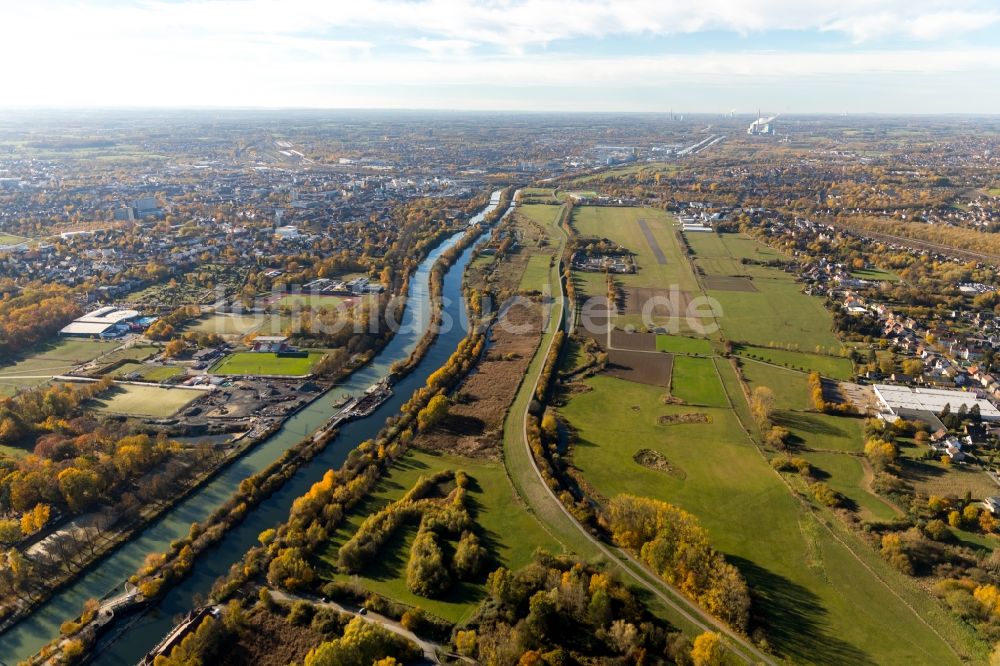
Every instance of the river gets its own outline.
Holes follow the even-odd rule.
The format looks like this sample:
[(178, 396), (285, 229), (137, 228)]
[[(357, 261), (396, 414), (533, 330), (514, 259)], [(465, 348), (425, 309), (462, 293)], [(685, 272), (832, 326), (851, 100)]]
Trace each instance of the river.
[[(0, 662), (11, 664), (31, 656), (57, 635), (61, 623), (78, 615), (86, 599), (102, 597), (134, 573), (148, 553), (167, 551), (170, 542), (187, 534), (192, 522), (202, 522), (230, 497), (241, 481), (275, 461), (281, 453), (321, 426), (335, 411), (331, 399), (345, 392), (356, 395), (387, 374), (393, 363), (408, 357), (429, 326), (431, 315), (429, 281), (432, 266), (441, 254), (461, 240), (464, 231), (451, 236), (436, 247), (411, 276), (400, 329), (373, 361), (285, 422), (280, 429), (167, 512), (69, 586), (62, 589), (27, 618), (0, 635)], [(397, 414), (402, 404), (448, 359), (465, 333), (467, 321), (461, 283), (474, 246), (468, 247), (445, 275), (443, 285), (444, 321), (460, 324), (442, 330), (414, 371), (393, 387), (394, 395), (367, 418), (348, 422), (326, 449), (302, 467), (281, 488), (249, 514), (243, 522), (198, 558), (189, 576), (165, 595), (158, 606), (131, 623), (127, 631), (111, 633), (103, 642), (96, 663), (132, 666), (173, 627), (175, 617), (195, 606), (195, 594), (206, 598), (214, 581), (255, 544), (260, 532), (287, 519), (293, 500), (306, 492), (329, 469), (339, 467), (354, 447), (377, 434), (387, 417)], [(477, 223), (500, 204), (500, 191), (495, 191), (488, 206), (469, 221)]]

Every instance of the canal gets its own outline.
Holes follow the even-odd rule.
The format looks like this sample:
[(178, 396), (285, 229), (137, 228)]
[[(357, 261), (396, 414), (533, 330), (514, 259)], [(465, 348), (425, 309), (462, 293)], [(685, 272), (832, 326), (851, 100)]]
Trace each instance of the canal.
[[(175, 506), (70, 585), (62, 589), (27, 618), (0, 634), (0, 660), (9, 664), (29, 657), (58, 635), (60, 623), (77, 616), (86, 600), (103, 596), (137, 571), (147, 554), (167, 550), (170, 542), (187, 534), (192, 522), (202, 522), (236, 490), (240, 482), (275, 461), (282, 452), (316, 430), (334, 413), (333, 399), (345, 392), (356, 395), (387, 374), (393, 363), (407, 358), (430, 325), (431, 313), (429, 281), (432, 266), (440, 256), (460, 240), (464, 231), (447, 238), (433, 250), (412, 275), (399, 331), (373, 361), (285, 422), (283, 427), (217, 475), (214, 479)], [(166, 594), (157, 607), (130, 622), (126, 617), (119, 624), (129, 624), (125, 631), (117, 629), (104, 639), (96, 663), (132, 666), (170, 630), (175, 618), (195, 605), (195, 596), (206, 598), (214, 581), (256, 543), (258, 533), (287, 519), (293, 500), (306, 492), (328, 469), (339, 467), (353, 448), (366, 439), (374, 437), (388, 417), (396, 414), (415, 389), (423, 385), (427, 377), (447, 360), (465, 334), (467, 320), (462, 292), (463, 272), (474, 251), (471, 245), (445, 274), (443, 285), (444, 321), (457, 323), (449, 328), (445, 325), (415, 370), (394, 386), (394, 395), (367, 418), (348, 422), (325, 450), (297, 471), (286, 484), (249, 514), (244, 521), (198, 559), (189, 576)], [(487, 207), (469, 221), (474, 224), (499, 205), (501, 192), (496, 191)]]

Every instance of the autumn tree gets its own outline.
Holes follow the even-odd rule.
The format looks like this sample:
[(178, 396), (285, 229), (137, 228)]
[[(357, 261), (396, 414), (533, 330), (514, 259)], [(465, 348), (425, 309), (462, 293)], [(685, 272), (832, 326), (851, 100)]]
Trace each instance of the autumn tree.
[(758, 386), (752, 391), (750, 399), (750, 406), (752, 415), (762, 433), (770, 428), (775, 405), (775, 397), (773, 391), (769, 388), (765, 386)]
[(448, 412), (448, 398), (442, 394), (438, 394), (429, 400), (426, 406), (418, 412), (417, 419), (419, 430), (425, 431), (431, 428), (447, 416)]
[(696, 637), (693, 643), (690, 656), (693, 666), (721, 666), (724, 662), (725, 652), (720, 634), (716, 632), (703, 632)]
[(172, 339), (164, 346), (164, 356), (168, 358), (174, 358), (182, 354), (186, 350), (186, 345), (184, 341), (180, 339)]

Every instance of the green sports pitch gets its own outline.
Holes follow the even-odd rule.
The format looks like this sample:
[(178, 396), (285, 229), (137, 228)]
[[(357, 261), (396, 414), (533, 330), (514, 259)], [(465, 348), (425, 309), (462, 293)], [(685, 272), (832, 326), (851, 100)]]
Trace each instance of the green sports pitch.
[(264, 375), (301, 376), (310, 374), (314, 366), (325, 356), (325, 352), (319, 351), (308, 351), (305, 356), (280, 356), (275, 353), (247, 352), (237, 352), (224, 358), (209, 371), (213, 374), (222, 375)]

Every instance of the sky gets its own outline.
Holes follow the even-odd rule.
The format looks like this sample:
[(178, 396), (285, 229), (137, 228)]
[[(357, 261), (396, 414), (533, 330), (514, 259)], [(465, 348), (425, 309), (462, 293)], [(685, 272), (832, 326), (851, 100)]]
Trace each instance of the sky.
[(1000, 113), (1000, 1), (989, 0), (480, 0), (0, 0), (0, 107), (155, 107), (374, 108), (640, 112), (833, 113)]

